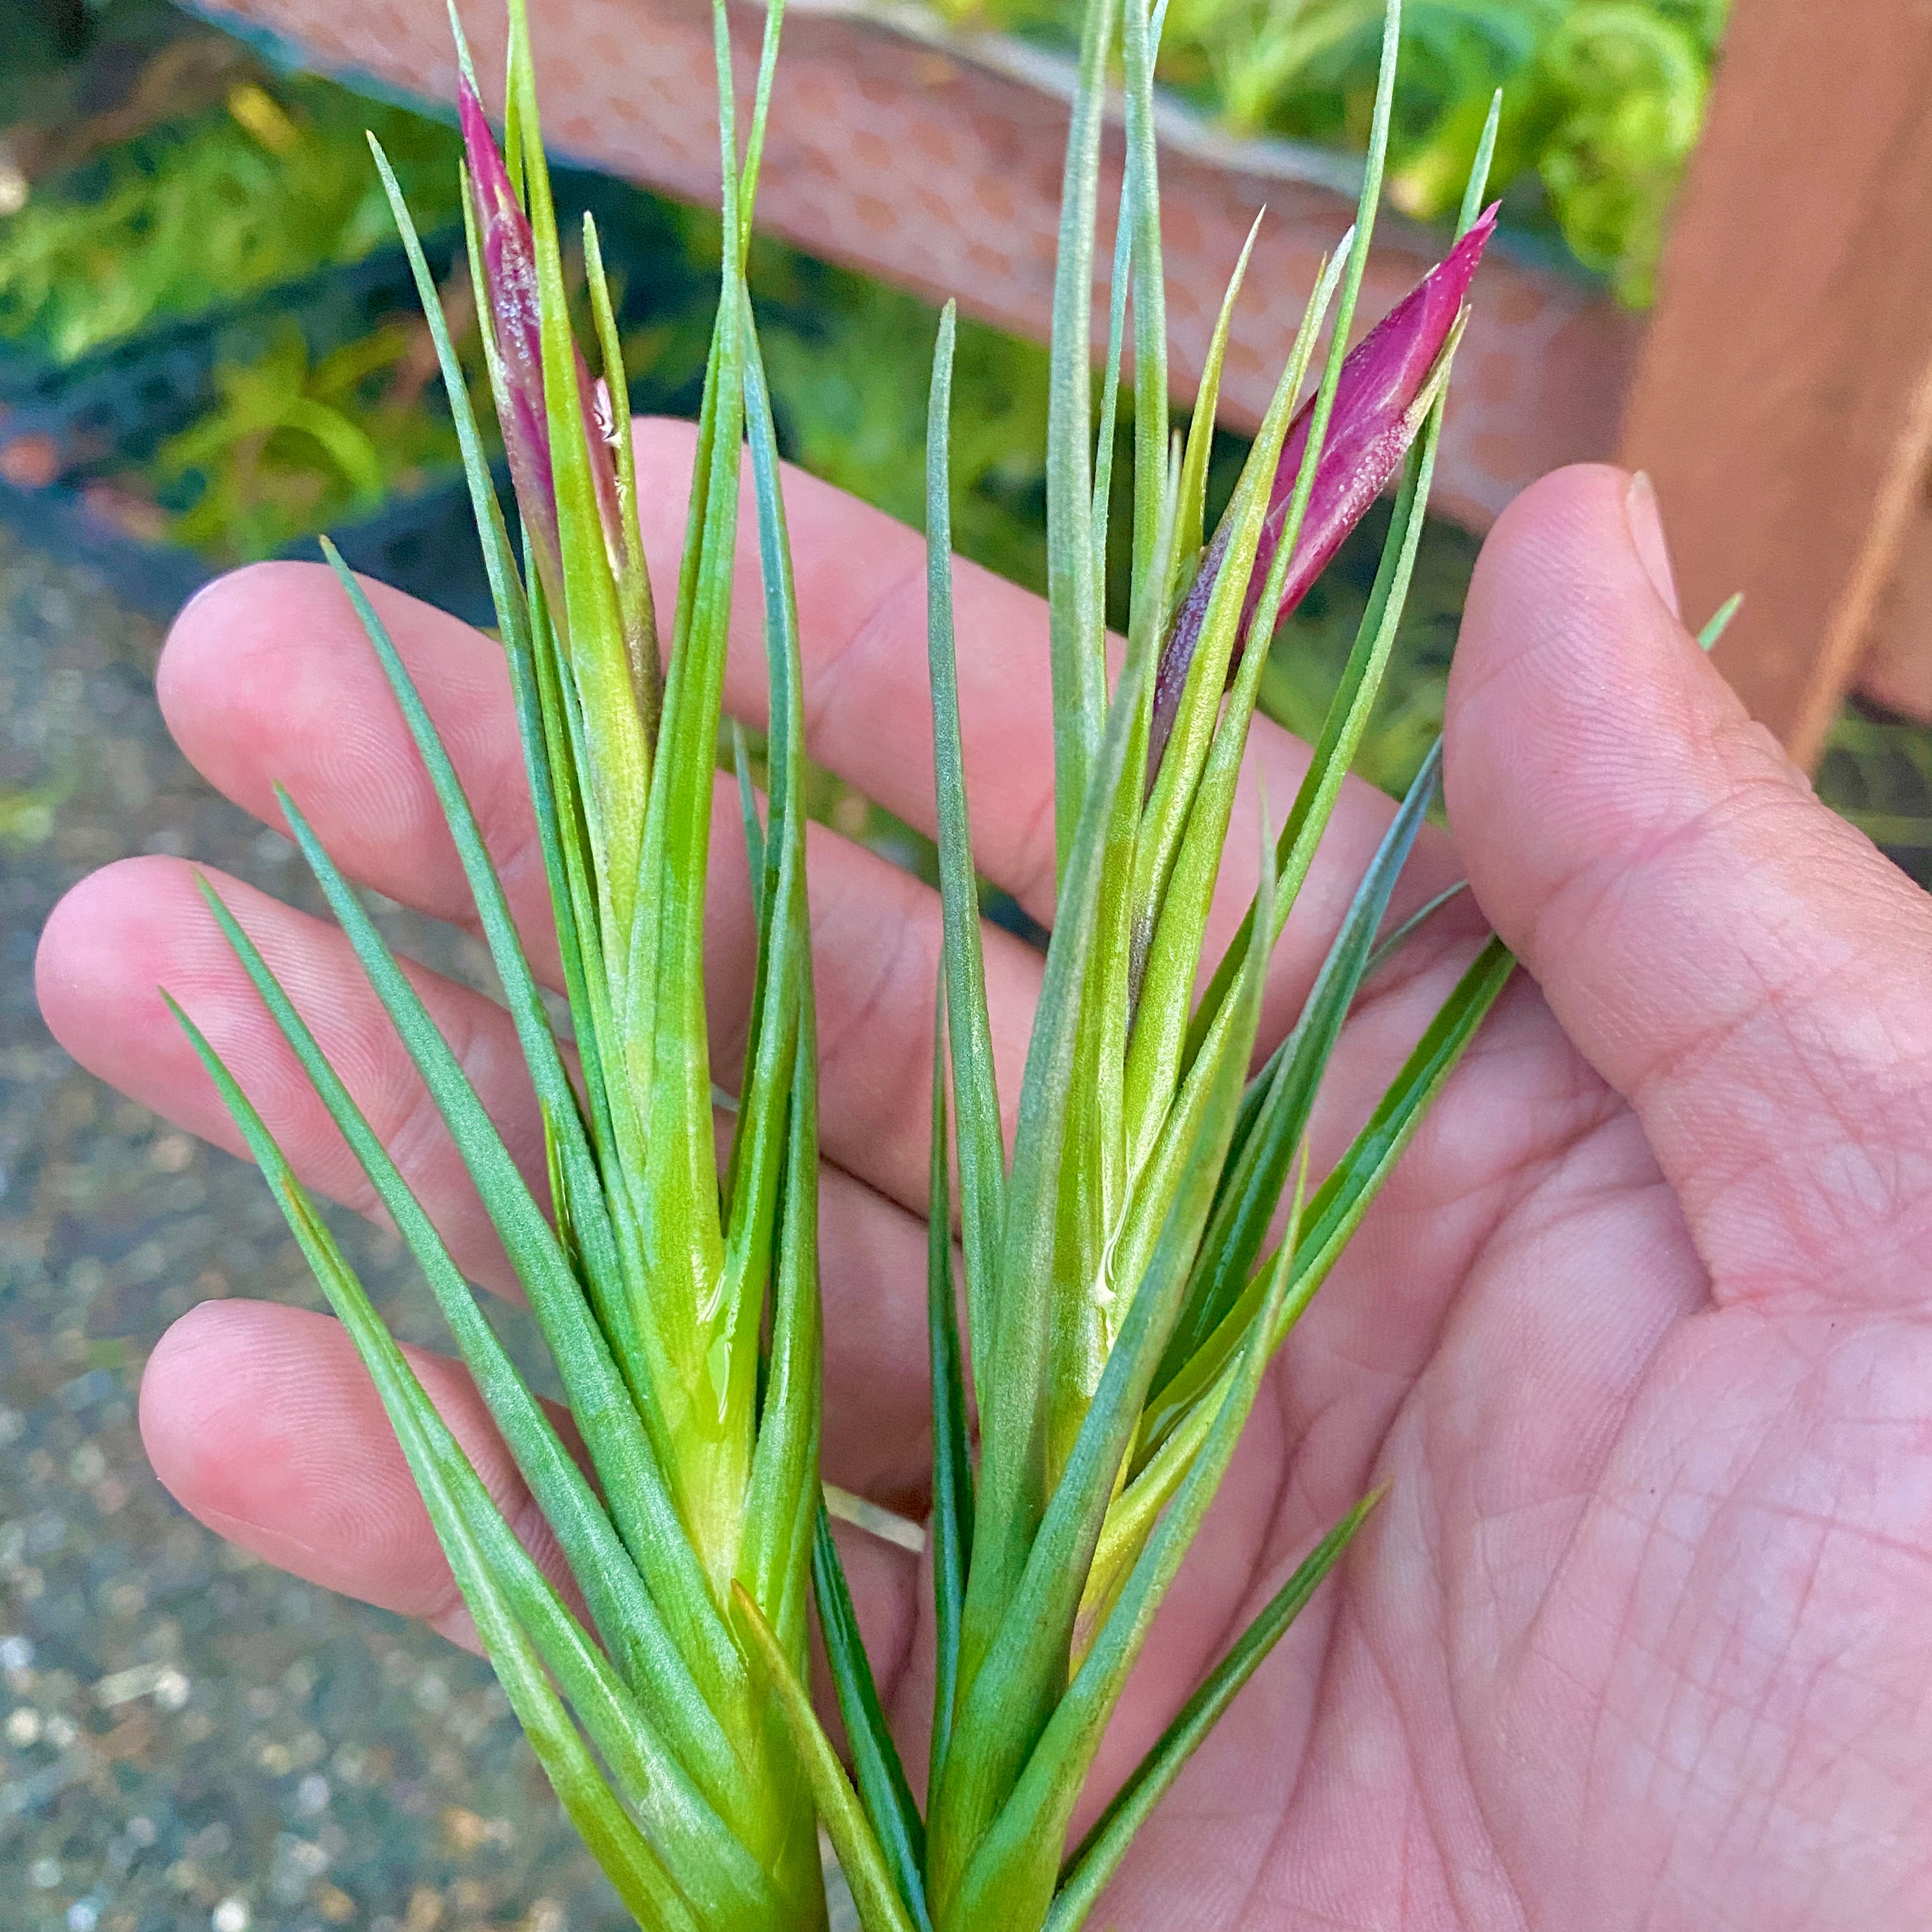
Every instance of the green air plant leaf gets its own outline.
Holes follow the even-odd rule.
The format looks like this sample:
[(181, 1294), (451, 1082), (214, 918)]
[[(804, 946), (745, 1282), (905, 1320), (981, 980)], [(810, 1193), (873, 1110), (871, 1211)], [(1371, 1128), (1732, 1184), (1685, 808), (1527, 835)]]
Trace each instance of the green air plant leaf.
[[(1234, 266), (1192, 422), (1170, 426), (1154, 77), (1165, 0), (1090, 0), (1069, 130), (1046, 463), (1058, 899), (1010, 1148), (997, 1079), (974, 866), (951, 557), (955, 316), (940, 321), (928, 399), (928, 655), (942, 914), (935, 989), (926, 1304), (934, 1432), (932, 1725), (910, 1778), (893, 1726), (900, 1688), (875, 1672), (830, 1518), (868, 1520), (823, 1484), (817, 1048), (806, 889), (801, 642), (772, 398), (745, 278), (776, 65), (774, 0), (742, 140), (724, 0), (716, 0), (723, 244), (675, 594), (660, 603), (644, 554), (608, 278), (595, 224), (583, 248), (593, 329), (576, 340), (543, 143), (524, 0), (512, 0), (501, 146), (458, 31), (460, 185), (495, 436), (485, 435), (394, 169), (376, 162), (416, 278), (446, 385), (496, 604), (568, 1004), (568, 1037), (555, 1024), (457, 763), (365, 590), (328, 552), (448, 825), (526, 1066), (542, 1133), (542, 1171), (527, 1176), (393, 952), (299, 805), (280, 794), (287, 823), (473, 1182), (551, 1353), (587, 1459), (581, 1468), (270, 960), (211, 884), (211, 915), (416, 1262), (568, 1575), (548, 1578), (520, 1546), (370, 1305), (261, 1117), (188, 1015), (181, 1018), (362, 1356), (514, 1709), (562, 1802), (638, 1924), (666, 1932), (820, 1932), (829, 1908), (818, 1849), (822, 1822), (866, 1932), (1072, 1932), (1092, 1911), (1138, 1826), (1359, 1532), (1364, 1502), (1294, 1567), (1069, 1858), (1066, 1837), (1102, 1742), (1154, 1617), (1178, 1578), (1276, 1352), (1328, 1274), (1514, 970), (1497, 942), (1476, 953), (1365, 1124), (1310, 1184), (1308, 1126), (1364, 983), (1446, 895), (1383, 934), (1411, 850), (1437, 792), (1432, 754), (1366, 871), (1285, 1040), (1263, 1052), (1262, 1014), (1275, 945), (1309, 876), (1375, 700), (1399, 626), (1428, 496), (1464, 299), (1494, 216), (1480, 212), (1498, 112), (1476, 138), (1456, 250), (1384, 322), (1350, 348), (1392, 125), (1400, 0), (1388, 0), (1366, 178), (1355, 223), (1319, 278), (1258, 437), (1213, 531), (1206, 489), (1220, 374), (1248, 250)], [(1375, 591), (1306, 774), (1278, 829), (1259, 837), (1258, 885), (1219, 966), (1205, 956), (1263, 664), (1276, 626), (1384, 484), (1400, 481)], [(721, 1088), (712, 1062), (704, 956), (710, 839), (720, 788), (735, 794), (757, 942), (740, 1072)], [(730, 737), (735, 782), (718, 770), (742, 499), (756, 537), (769, 705), (761, 801), (742, 733)], [(1109, 640), (1104, 566), (1115, 421), (1130, 350), (1133, 436), (1127, 627)], [(1126, 136), (1097, 401), (1090, 360), (1104, 126), (1118, 48)], [(812, 1708), (812, 1605), (849, 1747), (849, 1772)], [(500, 511), (488, 470), (500, 443), (516, 488), (518, 529)]]

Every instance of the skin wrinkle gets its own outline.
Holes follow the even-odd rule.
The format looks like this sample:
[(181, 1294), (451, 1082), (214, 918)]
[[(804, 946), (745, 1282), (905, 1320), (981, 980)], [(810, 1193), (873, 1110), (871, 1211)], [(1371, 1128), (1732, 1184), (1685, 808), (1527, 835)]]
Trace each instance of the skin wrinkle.
[[(862, 1047), (886, 1015), (909, 992), (916, 1001), (920, 988), (929, 988), (933, 984), (937, 961), (931, 934), (911, 920), (904, 920), (882, 934), (886, 941), (868, 985), (834, 1028), (820, 1020), (820, 1058), (821, 1082), (829, 1089), (836, 1078), (853, 1078), (855, 1085), (866, 1084), (845, 1072), (848, 1061), (862, 1058)], [(930, 1111), (930, 1074), (925, 1082), (924, 1106)], [(908, 1208), (922, 1207), (923, 1202), (907, 1202)]]
[[(1454, 1714), (1448, 1730), (1457, 1761), (1462, 1768), (1465, 1786), (1482, 1824), (1488, 1863), (1507, 1886), (1519, 1924), (1526, 1927), (1529, 1922), (1521, 1885), (1504, 1852), (1496, 1820), (1484, 1802), (1484, 1785), (1474, 1776), (1469, 1755), (1466, 1714), (1459, 1708), (1453, 1681), (1442, 1685), (1442, 1699)], [(1439, 1504), (1432, 1482), (1424, 1490), (1421, 1513), (1431, 1527), (1426, 1546), (1432, 1561), (1437, 1600), (1446, 1606), (1453, 1592), (1443, 1561)], [(1396, 1696), (1387, 1664), (1371, 1639), (1369, 1647), (1378, 1672), (1382, 1675), (1405, 1736), (1411, 1739), (1411, 1759), (1420, 1762), (1425, 1756), (1414, 1736), (1413, 1718)], [(1449, 1876), (1456, 1867), (1432, 1812), (1424, 1806), (1431, 1838), (1443, 1874), (1445, 1889), (1453, 1896), (1456, 1889)]]
[[(1688, 1039), (1660, 1048), (1631, 1076), (1631, 1100), (1646, 1117), (1657, 1117), (1676, 1090), (1700, 1090), (1700, 1066), (1724, 1060), (1738, 1041), (1768, 1020), (1781, 1035), (1789, 1061), (1810, 1073), (1815, 1053), (1784, 1009), (1794, 995), (1802, 1011), (1815, 1006), (1820, 996), (1800, 966), (1781, 980), (1764, 976), (1760, 961), (1744, 962), (1759, 977), (1758, 989), (1750, 1003), (1724, 1019), (1710, 1021)], [(1602, 902), (1632, 890), (1645, 868), (1657, 868), (1678, 845), (1694, 850), (1733, 800), (1718, 798), (1678, 828), (1630, 869), (1622, 854), (1616, 866), (1596, 861), (1597, 878), (1590, 880), (1588, 861), (1555, 886), (1534, 923), (1534, 938), (1528, 952), (1532, 960), (1546, 951), (1546, 928), (1556, 922), (1584, 930), (1598, 922)], [(1864, 1124), (1837, 1109), (1834, 1096), (1844, 1090), (1843, 1070), (1834, 1082), (1813, 1074), (1812, 1102), (1832, 1108), (1840, 1131), (1840, 1147), (1857, 1146)], [(1697, 1187), (1712, 1213), (1722, 1209), (1724, 1190)], [(1587, 884), (1594, 886), (1580, 915), (1569, 902)], [(1748, 1166), (1740, 1170), (1730, 1185), (1742, 1186), (1758, 1177), (1756, 1171)], [(1679, 1172), (1678, 1185), (1691, 1186), (1703, 1176)]]
[[(1700, 1672), (1687, 1662), (1675, 1661), (1660, 1652), (1654, 1653), (1668, 1672), (1672, 1690), (1660, 1729), (1666, 1737), (1675, 1732), (1679, 1704), (1694, 1694), (1699, 1702), (1737, 1712), (1755, 1721), (1765, 1720), (1762, 1706), (1741, 1697), (1724, 1688), (1715, 1670)], [(1714, 1745), (1706, 1727), (1700, 1726), (1697, 1755), (1688, 1765), (1672, 1766), (1669, 1752), (1656, 1743), (1649, 1748), (1652, 1764), (1660, 1768), (1670, 1764), (1683, 1786), (1696, 1791), (1706, 1783), (1702, 1768)], [(1683, 1832), (1687, 1826), (1686, 1808), (1680, 1804), (1669, 1807), (1673, 1826), (1664, 1863), (1678, 1864)], [(1736, 1648), (1745, 1634), (1734, 1620), (1726, 1636), (1726, 1651), (1715, 1661), (1718, 1666), (1741, 1654)], [(1694, 1568), (1707, 1566), (1703, 1538), (1693, 1541), (1672, 1537), (1684, 1548)], [(1711, 1504), (1714, 1517), (1723, 1517), (1726, 1498), (1698, 1492), (1695, 1500)], [(1761, 1443), (1745, 1467), (1747, 1476), (1772, 1451)], [(1670, 1535), (1659, 1511), (1653, 1519), (1652, 1535)], [(1636, 1587), (1640, 1589), (1649, 1567), (1647, 1562), (1637, 1565)], [(1726, 1746), (1730, 1756), (1743, 1756), (1741, 1748)], [(1810, 1580), (1815, 1582), (1816, 1563), (1810, 1566)], [(1742, 1505), (1747, 1510), (1760, 1506), (1754, 1503)], [(1714, 1788), (1725, 1789), (1720, 1780)]]
[(836, 649), (814, 656), (802, 699), (801, 718), (808, 743), (824, 738), (826, 722), (842, 708), (844, 689), (856, 673), (868, 668), (875, 648), (892, 646), (896, 638), (923, 634), (926, 622), (926, 570), (922, 560), (902, 568), (878, 592), (864, 616), (848, 629)]

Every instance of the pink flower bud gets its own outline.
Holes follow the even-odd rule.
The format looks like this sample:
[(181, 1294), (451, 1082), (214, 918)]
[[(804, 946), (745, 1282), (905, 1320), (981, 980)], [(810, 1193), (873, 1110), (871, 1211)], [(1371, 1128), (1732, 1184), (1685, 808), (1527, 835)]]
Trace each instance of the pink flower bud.
[[(1414, 406), (1451, 332), (1497, 218), (1493, 206), (1345, 359), (1306, 512), (1286, 574), (1280, 616), (1295, 608), (1377, 496), (1395, 477), (1426, 413)], [(1163, 650), (1156, 682), (1148, 768), (1150, 784), (1170, 735), (1230, 535), (1225, 523), (1209, 544)], [(1284, 529), (1308, 442), (1314, 403), (1312, 397), (1290, 426), (1277, 469), (1228, 669), (1232, 677)]]
[[(518, 202), (480, 99), (465, 75), (459, 80), (459, 113), (474, 193), (488, 290), (478, 292), (497, 346), (506, 392), (501, 428), (518, 501), (555, 609), (562, 610), (561, 563), (542, 356), (538, 274), (532, 227)], [(593, 385), (580, 352), (576, 352), (578, 393), (603, 533), (614, 575), (621, 569), (626, 551), (614, 460), (608, 390), (601, 382)]]

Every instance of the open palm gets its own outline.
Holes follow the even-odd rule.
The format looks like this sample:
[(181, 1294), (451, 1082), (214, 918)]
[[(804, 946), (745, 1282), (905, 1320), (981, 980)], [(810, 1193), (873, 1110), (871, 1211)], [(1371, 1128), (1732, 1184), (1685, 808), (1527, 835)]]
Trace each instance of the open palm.
[[(1552, 478), (1505, 516), (1478, 568), (1450, 700), (1447, 841), (1419, 850), (1403, 890), (1414, 904), (1458, 877), (1526, 964), (1283, 1357), (1116, 1723), (1099, 1782), (1124, 1771), (1316, 1535), (1372, 1485), (1388, 1493), (1349, 1557), (1156, 1814), (1095, 1922), (1124, 1928), (1612, 1932), (1909, 1932), (1932, 1912), (1932, 905), (1808, 794), (1682, 632), (1646, 496), (1612, 471)], [(926, 1455), (922, 1223), (937, 896), (858, 845), (815, 830), (810, 887), (822, 1035), (829, 1477), (902, 1508), (918, 1508)], [(292, 1307), (228, 1300), (177, 1323), (149, 1362), (142, 1421), (163, 1479), (204, 1522), (294, 1572), (467, 1635), (461, 1604), (360, 1364), (333, 1322)], [(436, 916), (465, 916), (460, 871), (373, 656), (325, 572), (278, 565), (228, 579), (182, 618), (159, 679), (171, 728), (211, 782), (273, 824), (280, 779), (353, 877)], [(186, 1127), (233, 1145), (227, 1118), (154, 989), (169, 986), (235, 1069), (310, 1185), (363, 1208), (362, 1178), (248, 988), (178, 860), (142, 859), (97, 874), (50, 921), (38, 967), (48, 1022), (82, 1060)], [(932, 813), (920, 542), (850, 498), (790, 478), (813, 754), (910, 822)], [(1042, 920), (1052, 916), (1051, 747), (1043, 610), (1024, 592), (962, 568), (959, 619), (966, 753), (981, 868)], [(476, 1280), (510, 1277), (440, 1121), (334, 929), (227, 880), (234, 905)], [(453, 753), (536, 952), (549, 922), (500, 654), (454, 621), (392, 596), (382, 607)], [(1315, 1130), (1316, 1166), (1337, 1152), (1472, 951), (1479, 917), (1463, 901), (1371, 986), (1348, 1030)], [(1390, 806), (1361, 788), (1348, 794), (1278, 956), (1268, 1034), (1283, 1030)], [(915, 1559), (861, 1540), (848, 1556), (884, 1688), (916, 1740), (929, 1695)], [(506, 1017), (482, 998), (424, 974), (422, 990), (530, 1173), (542, 1171), (542, 1132)], [(752, 961), (735, 805), (721, 800), (711, 920), (714, 1051), (730, 1078)], [(556, 1556), (460, 1368), (422, 1360), (423, 1378), (538, 1554)], [(1017, 939), (988, 931), (987, 975), (1004, 1094), (1016, 1095), (1040, 962)], [(661, 424), (642, 433), (655, 560), (676, 550), (688, 434)], [(1286, 796), (1304, 754), (1258, 723), (1250, 762), (1270, 796)], [(763, 670), (748, 618), (727, 701), (757, 722)], [(1223, 934), (1252, 884), (1231, 859)]]

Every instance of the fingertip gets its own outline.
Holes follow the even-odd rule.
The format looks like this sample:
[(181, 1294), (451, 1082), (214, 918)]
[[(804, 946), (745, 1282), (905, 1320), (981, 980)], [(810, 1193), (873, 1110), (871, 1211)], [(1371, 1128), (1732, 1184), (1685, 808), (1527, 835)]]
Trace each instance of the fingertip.
[(1634, 620), (1642, 632), (1628, 642), (1658, 649), (1686, 640), (1675, 614), (1663, 599), (1635, 533), (1630, 498), (1635, 478), (1614, 466), (1576, 465), (1540, 478), (1505, 507), (1482, 546), (1471, 580), (1450, 682), (1448, 710), (1452, 726), (1468, 701), (1523, 662), (1557, 652), (1568, 659), (1604, 663), (1604, 650)]
[(218, 578), (200, 590), (175, 617), (164, 645), (156, 673), (156, 699), (172, 735), (214, 783), (224, 782), (202, 763), (206, 752), (219, 752), (221, 734), (279, 697), (286, 704), (290, 678), (298, 671), (304, 627), (290, 621), (295, 614), (314, 608), (334, 579), (325, 565), (276, 560), (250, 565)]
[(1643, 494), (1626, 472), (1607, 466), (1578, 466), (1540, 479), (1504, 510), (1485, 544), (1472, 580), (1445, 708), (1445, 795), (1450, 822), (1483, 908), (1511, 944), (1532, 944), (1534, 910), (1547, 892), (1597, 853), (1637, 850), (1668, 824), (1696, 814), (1702, 802), (1747, 783), (1801, 784), (1775, 741), (1750, 719), (1667, 602), (1668, 562), (1660, 532), (1645, 536)]
[[(170, 1326), (151, 1354), (142, 1378), (137, 1408), (144, 1447), (158, 1478), (182, 1508), (218, 1534), (292, 1574), (400, 1612), (442, 1620), (455, 1600), (447, 1567), (404, 1457), (352, 1343), (338, 1323), (312, 1310), (239, 1298), (202, 1302)], [(412, 1354), (412, 1364), (436, 1400), (478, 1447), (474, 1392), (453, 1364)]]
[[(158, 700), (172, 736), (191, 764), (221, 793), (274, 828), (285, 824), (276, 796), (281, 786), (324, 818), (332, 849), (352, 875), (399, 852), (410, 854), (422, 879), (448, 872), (452, 858), (440, 847), (418, 853), (440, 820), (382, 665), (334, 572), (322, 562), (277, 561), (247, 566), (211, 583), (178, 614), (164, 647), (156, 679)], [(460, 620), (386, 585), (357, 579), (405, 662), (473, 796), (495, 797), (514, 740), (507, 671), (501, 649)], [(443, 896), (424, 886), (382, 878), (393, 896), (425, 890), (425, 909), (444, 913)]]
[[(306, 1120), (316, 1104), (298, 1063), (284, 1050), (278, 1035), (256, 1023), (258, 1004), (196, 886), (198, 868), (172, 855), (148, 855), (116, 862), (81, 880), (58, 903), (42, 932), (35, 958), (36, 993), (47, 1029), (76, 1062), (140, 1102), (238, 1153), (243, 1144), (170, 1004), (172, 999), (194, 1019), (268, 1118), (285, 1122)], [(216, 874), (210, 881), (245, 916), (259, 898), (236, 881)]]
[(157, 943), (154, 922), (158, 892), (165, 892), (164, 879), (184, 869), (181, 861), (158, 854), (116, 861), (81, 880), (58, 901), (41, 928), (34, 958), (35, 992), (44, 1020), (56, 1040), (80, 1063), (93, 1068), (101, 1044), (98, 1028), (104, 1011), (141, 1022), (167, 1016), (156, 973), (167, 956)]

